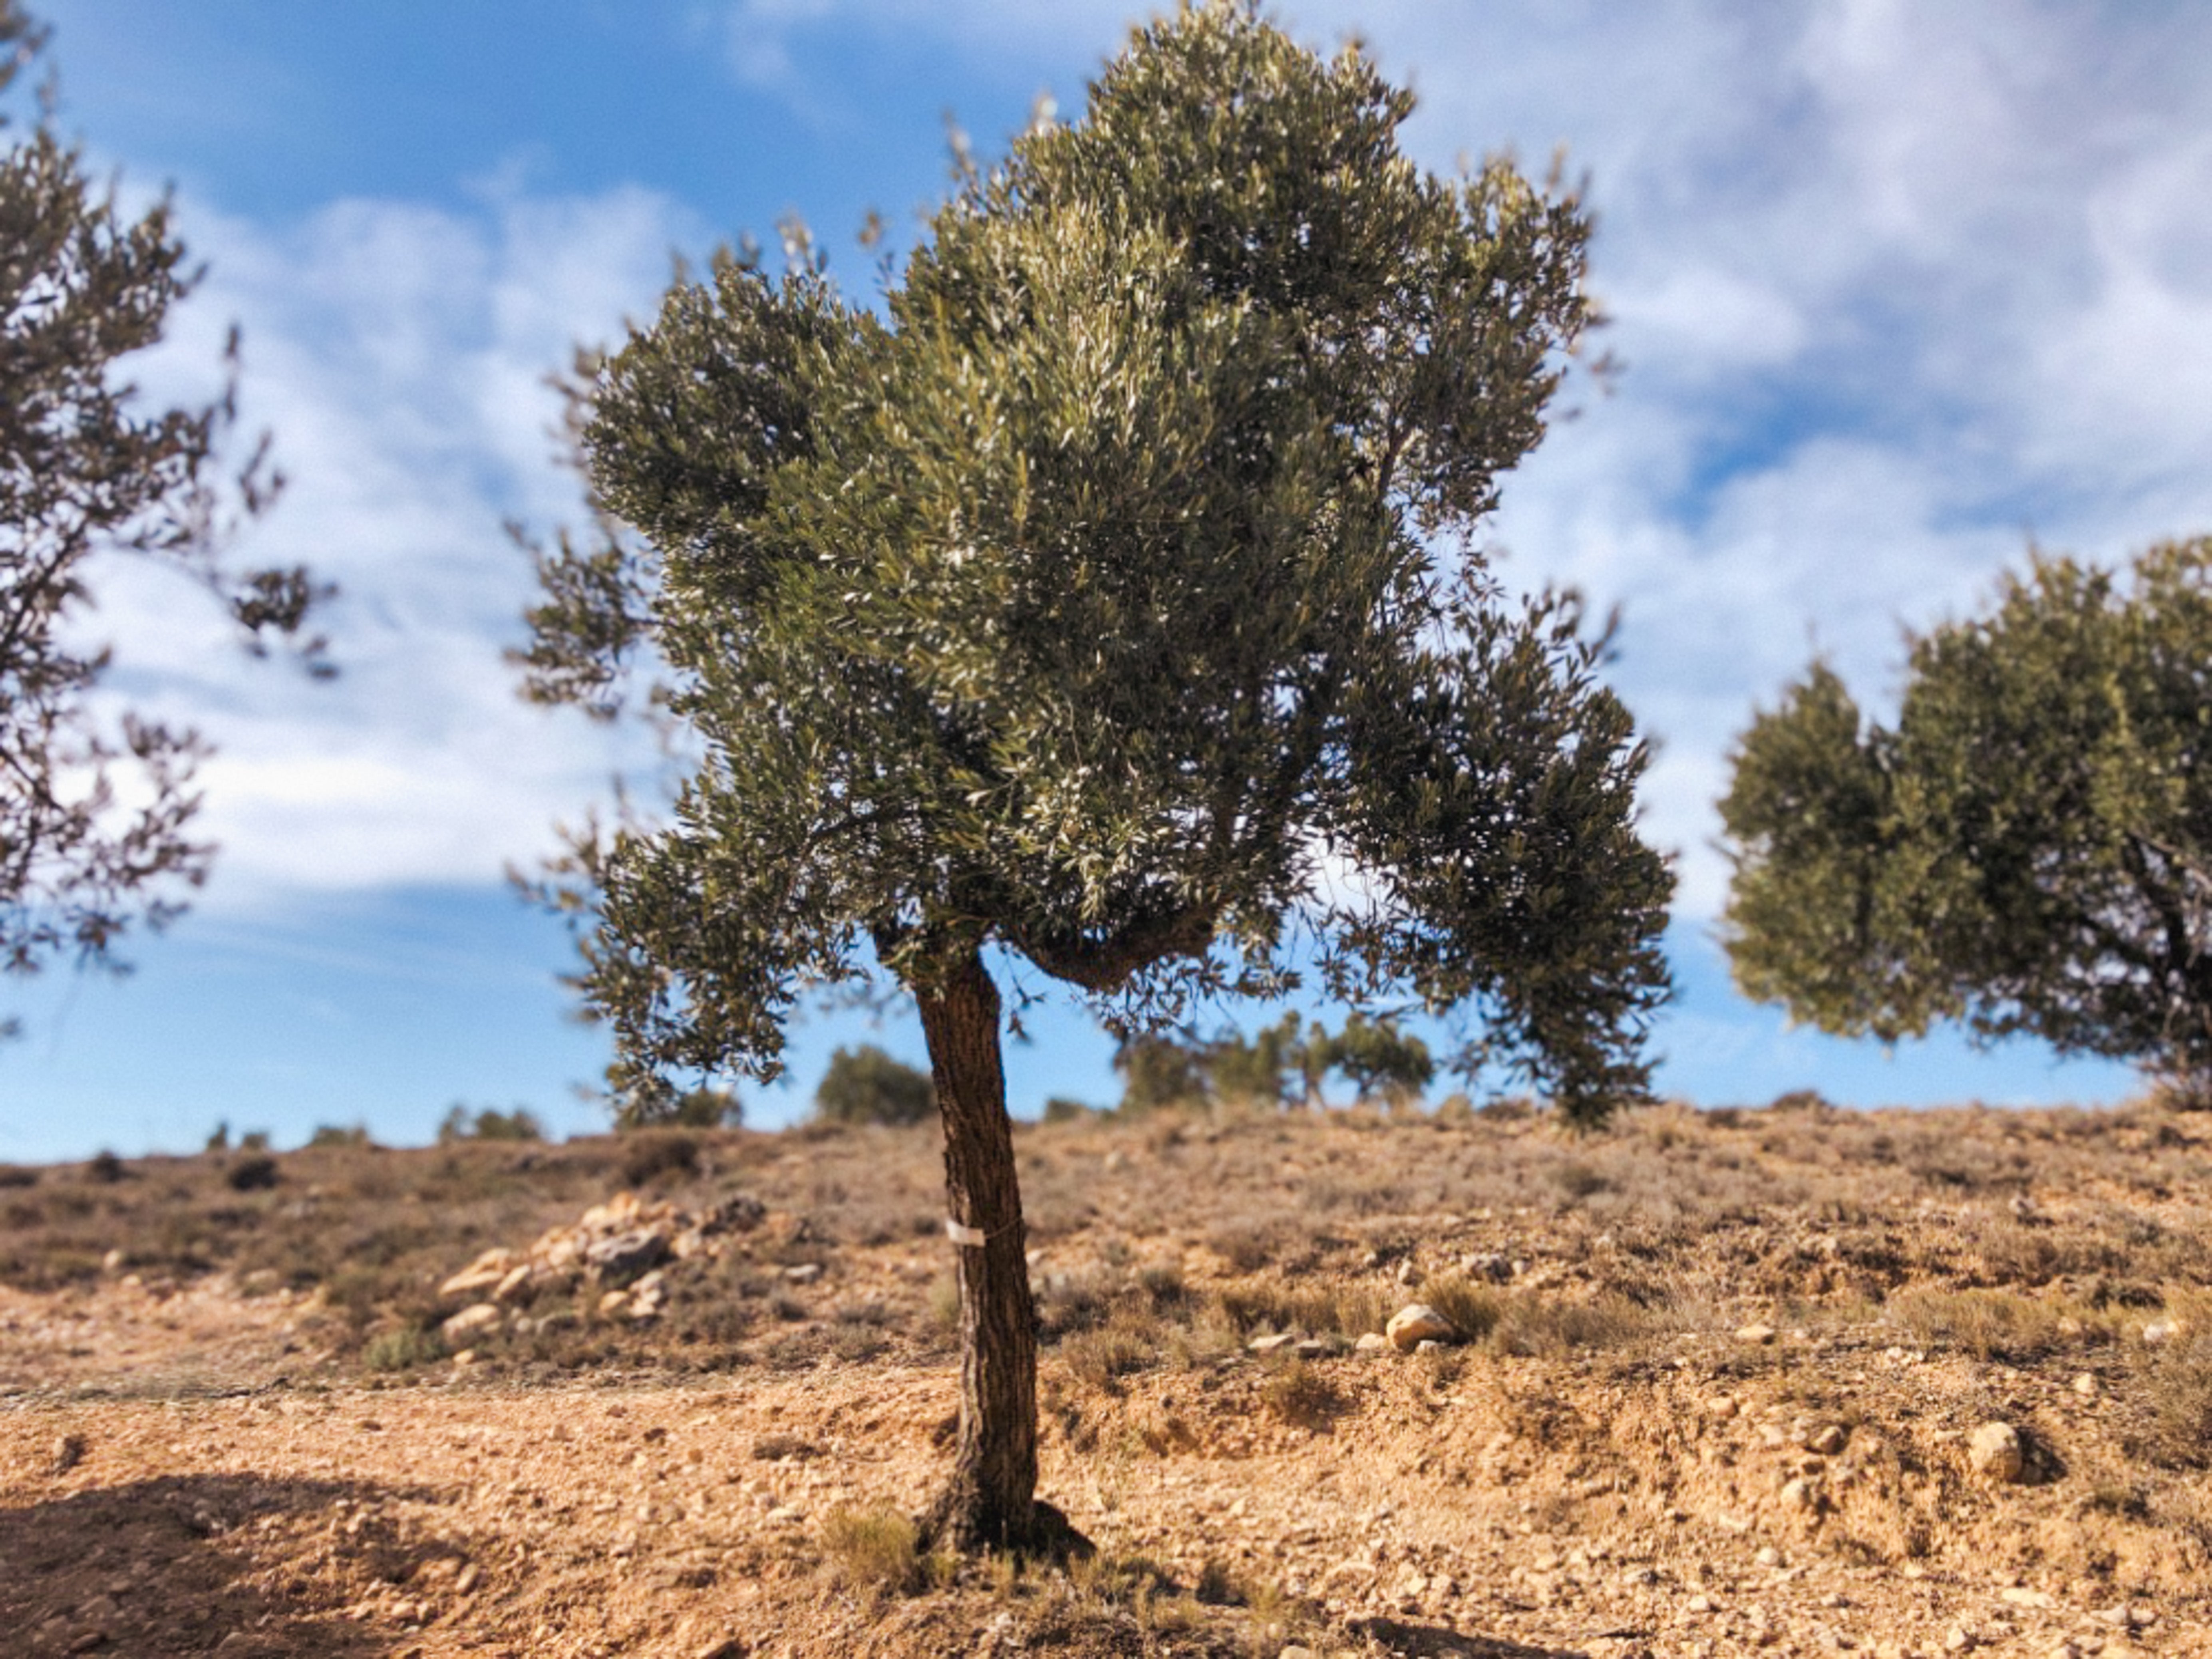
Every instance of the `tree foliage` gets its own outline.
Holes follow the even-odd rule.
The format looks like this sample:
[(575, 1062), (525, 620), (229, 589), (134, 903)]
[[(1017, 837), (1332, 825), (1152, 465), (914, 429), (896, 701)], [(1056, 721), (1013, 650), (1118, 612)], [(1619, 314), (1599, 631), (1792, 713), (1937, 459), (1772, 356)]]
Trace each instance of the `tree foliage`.
[(816, 1115), (824, 1121), (853, 1124), (911, 1125), (927, 1121), (935, 1111), (934, 1097), (929, 1076), (874, 1045), (866, 1043), (854, 1050), (841, 1047), (834, 1053), (816, 1094)]
[(1741, 738), (1722, 814), (1735, 866), (1725, 924), (1737, 983), (1825, 1030), (1892, 1040), (1956, 1018), (1984, 1039), (2032, 1033), (2063, 1051), (2133, 1060), (2203, 1085), (2212, 1080), (2212, 538), (2154, 545), (2132, 562), (2132, 580), (2064, 557), (2034, 555), (2024, 576), (2007, 577), (1986, 617), (1947, 624), (1911, 641), (1907, 683), (1894, 728), (1868, 720), (1834, 672), (1818, 664)]
[(811, 252), (780, 279), (733, 257), (677, 289), (591, 385), (582, 438), (599, 506), (638, 535), (548, 554), (527, 671), (534, 695), (604, 705), (625, 661), (647, 647), (672, 671), (667, 702), (708, 750), (665, 830), (618, 833), (591, 856), (600, 925), (583, 983), (639, 1068), (774, 1069), (797, 989), (863, 973), (865, 944), (903, 981), (961, 943), (993, 942), (1088, 994), (1127, 1027), (1182, 1017), (1206, 994), (1281, 989), (1304, 944), (1326, 989), (1354, 1002), (1388, 994), (1480, 1014), (1458, 1060), (1517, 1059), (1586, 1121), (1642, 1086), (1641, 1024), (1666, 985), (1656, 945), (1669, 878), (1629, 821), (1644, 750), (1595, 672), (1601, 650), (1571, 595), (1504, 604), (1466, 533), (1495, 503), (1499, 477), (1536, 442), (1567, 351), (1591, 319), (1581, 281), (1588, 221), (1571, 193), (1546, 193), (1500, 160), (1455, 183), (1421, 174), (1395, 149), (1411, 101), (1355, 51), (1324, 64), (1237, 5), (1213, 5), (1148, 30), (1101, 77), (1080, 124), (1036, 127), (939, 212), (879, 314), (844, 300)]
[[(204, 880), (213, 849), (190, 833), (200, 801), (192, 775), (207, 750), (194, 732), (126, 712), (111, 720), (94, 711), (93, 697), (111, 663), (108, 651), (81, 644), (100, 560), (127, 554), (161, 562), (212, 592), (236, 619), (253, 649), (270, 634), (297, 639), (318, 590), (302, 568), (238, 570), (222, 556), (228, 532), (265, 506), (276, 485), (258, 447), (233, 479), (222, 477), (223, 441), (236, 421), (233, 392), (205, 406), (146, 410), (121, 369), (125, 360), (159, 340), (168, 313), (196, 283), (164, 201), (132, 220), (84, 179), (79, 160), (40, 120), (0, 154), (0, 968), (25, 974), (58, 957), (112, 965), (112, 947), (135, 922), (160, 927), (181, 909), (180, 893)], [(12, 0), (0, 0), (1, 88), (32, 61), (45, 38)], [(319, 669), (320, 641), (303, 647)]]

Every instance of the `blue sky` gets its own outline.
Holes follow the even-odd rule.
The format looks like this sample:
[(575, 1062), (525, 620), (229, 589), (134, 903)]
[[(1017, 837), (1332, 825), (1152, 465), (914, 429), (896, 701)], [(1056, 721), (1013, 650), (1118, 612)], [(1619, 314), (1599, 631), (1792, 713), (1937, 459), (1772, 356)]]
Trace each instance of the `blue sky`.
[[(225, 856), (197, 909), (114, 984), (54, 975), (12, 990), (29, 1033), (0, 1056), (0, 1159), (192, 1146), (219, 1120), (299, 1139), (317, 1123), (361, 1121), (395, 1142), (426, 1139), (449, 1103), (530, 1106), (562, 1129), (599, 1121), (571, 1092), (605, 1061), (600, 1036), (564, 1019), (562, 936), (507, 896), (501, 876), (650, 757), (635, 738), (523, 708), (500, 660), (529, 588), (501, 519), (552, 524), (574, 510), (573, 486), (550, 464), (548, 369), (653, 307), (672, 260), (801, 213), (857, 288), (871, 278), (849, 236), (872, 207), (902, 231), (943, 186), (946, 111), (989, 153), (1048, 90), (1066, 112), (1137, 12), (1112, 0), (1033, 6), (910, 0), (649, 0), (306, 6), (262, 0), (50, 0), (64, 125), (130, 196), (174, 186), (181, 231), (210, 275), (139, 378), (156, 395), (204, 390), (231, 321), (246, 331), (247, 418), (273, 427), (293, 488), (246, 551), (313, 562), (346, 588), (331, 619), (344, 677), (316, 688), (229, 651), (219, 621), (143, 572), (111, 572), (93, 630), (117, 645), (116, 694), (195, 721), (216, 744), (205, 823)], [(1431, 167), (1510, 145), (1536, 165), (1563, 144), (1601, 216), (1593, 269), (1626, 371), (1609, 396), (1583, 386), (1491, 526), (1511, 581), (1573, 580), (1627, 614), (1615, 680), (1661, 747), (1645, 808), (1650, 834), (1679, 854), (1683, 886), (1670, 941), (1684, 994), (1661, 1029), (1662, 1084), (1705, 1101), (1757, 1100), (1805, 1085), (1857, 1103), (2119, 1098), (2131, 1075), (2017, 1044), (1984, 1056), (1948, 1038), (1885, 1054), (1796, 1031), (1732, 995), (1709, 934), (1725, 880), (1711, 812), (1731, 735), (1820, 648), (1877, 705), (1894, 692), (1900, 632), (1972, 608), (2030, 538), (2110, 560), (2155, 537), (2212, 526), (2212, 13), (2191, 5), (1814, 0), (1791, 5), (1319, 0), (1278, 14), (1316, 46), (1355, 32), (1423, 98), (1407, 143)], [(1011, 1063), (1018, 1110), (1054, 1092), (1109, 1098), (1104, 1042), (1073, 1018), (1048, 1017)], [(757, 1121), (800, 1112), (830, 1044), (870, 1036), (918, 1056), (904, 1023), (872, 1033), (815, 1021), (797, 1034), (793, 1085), (753, 1097)]]

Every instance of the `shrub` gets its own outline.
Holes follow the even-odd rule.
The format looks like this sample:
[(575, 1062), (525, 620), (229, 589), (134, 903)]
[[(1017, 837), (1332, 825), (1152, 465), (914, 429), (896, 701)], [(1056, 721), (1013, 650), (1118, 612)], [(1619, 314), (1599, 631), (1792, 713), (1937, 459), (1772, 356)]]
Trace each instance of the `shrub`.
[(820, 1121), (840, 1124), (911, 1125), (927, 1121), (935, 1111), (933, 1089), (928, 1075), (873, 1045), (864, 1045), (856, 1049), (837, 1048), (816, 1093), (816, 1113)]
[(1046, 1123), (1061, 1123), (1084, 1121), (1093, 1115), (1093, 1109), (1083, 1102), (1063, 1097), (1052, 1097), (1044, 1103), (1042, 1121)]
[(624, 1185), (633, 1188), (641, 1187), (666, 1174), (690, 1175), (698, 1167), (699, 1145), (695, 1137), (679, 1131), (643, 1130), (632, 1133), (624, 1152), (622, 1171)]
[(439, 1335), (411, 1325), (380, 1333), (367, 1344), (362, 1357), (365, 1368), (376, 1372), (398, 1372), (446, 1358), (448, 1351)]
[(537, 1141), (544, 1139), (543, 1126), (534, 1114), (520, 1105), (506, 1113), (488, 1108), (478, 1109), (472, 1115), (461, 1103), (454, 1103), (441, 1123), (437, 1139), (441, 1146), (464, 1140)]
[(662, 1121), (670, 1127), (699, 1129), (739, 1127), (743, 1120), (743, 1105), (737, 1095), (729, 1090), (702, 1086), (679, 1094)]
[(240, 1193), (274, 1188), (280, 1180), (279, 1167), (275, 1158), (264, 1153), (242, 1158), (225, 1170), (225, 1182), (234, 1190)]
[(368, 1149), (372, 1144), (365, 1125), (358, 1124), (349, 1127), (325, 1124), (316, 1127), (306, 1145), (312, 1149)]
[(85, 1172), (87, 1180), (103, 1184), (112, 1184), (125, 1179), (127, 1172), (123, 1162), (112, 1150), (103, 1149), (87, 1163)]

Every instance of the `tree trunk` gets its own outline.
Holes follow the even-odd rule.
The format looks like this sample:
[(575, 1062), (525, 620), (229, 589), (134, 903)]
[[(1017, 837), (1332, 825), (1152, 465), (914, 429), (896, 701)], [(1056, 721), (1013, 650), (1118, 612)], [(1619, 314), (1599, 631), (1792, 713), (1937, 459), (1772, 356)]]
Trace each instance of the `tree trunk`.
[(1060, 1552), (1079, 1544), (1058, 1510), (1033, 1498), (1036, 1481), (1036, 1317), (1028, 1273), (1025, 1237), (1001, 1062), (999, 994), (976, 951), (972, 948), (943, 965), (939, 977), (916, 991), (944, 1133), (948, 1218), (960, 1231), (954, 1240), (960, 1295), (962, 1356), (958, 1447), (950, 1481), (923, 1519), (924, 1539), (964, 1553), (1004, 1549)]

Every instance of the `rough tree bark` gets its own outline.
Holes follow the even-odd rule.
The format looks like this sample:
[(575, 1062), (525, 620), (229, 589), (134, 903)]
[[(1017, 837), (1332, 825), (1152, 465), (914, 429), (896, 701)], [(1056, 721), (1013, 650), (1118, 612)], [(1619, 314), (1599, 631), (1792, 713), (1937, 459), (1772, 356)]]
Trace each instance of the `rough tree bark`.
[(954, 1241), (960, 1294), (962, 1358), (958, 1447), (949, 1482), (922, 1520), (924, 1540), (965, 1553), (989, 1550), (1060, 1553), (1083, 1546), (1058, 1510), (1036, 1501), (1036, 1315), (1028, 1275), (1025, 1235), (1001, 1061), (999, 994), (977, 951), (970, 946), (939, 965), (941, 971), (916, 993), (944, 1132), (948, 1218), (963, 1233)]

